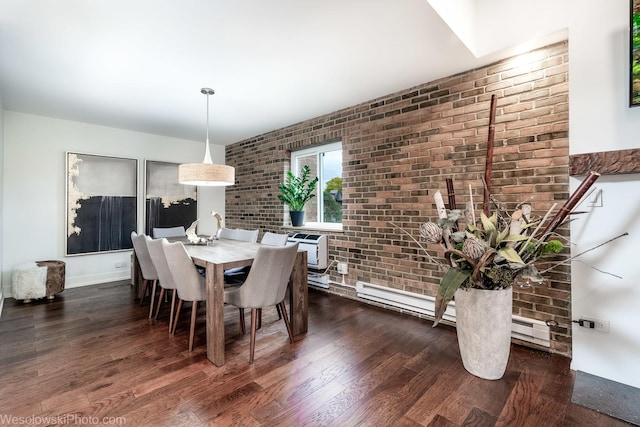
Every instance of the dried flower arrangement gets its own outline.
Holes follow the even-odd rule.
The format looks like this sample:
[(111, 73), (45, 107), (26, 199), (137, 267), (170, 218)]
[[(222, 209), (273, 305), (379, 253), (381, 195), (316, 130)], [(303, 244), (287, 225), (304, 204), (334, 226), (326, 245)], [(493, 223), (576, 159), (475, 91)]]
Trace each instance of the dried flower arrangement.
[[(530, 285), (542, 283), (544, 279), (542, 274), (581, 255), (627, 234), (625, 233), (573, 257), (566, 257), (554, 263), (544, 271), (539, 271), (535, 264), (561, 256), (564, 245), (557, 237), (555, 231), (565, 220), (598, 177), (598, 173), (592, 171), (559, 211), (548, 221), (556, 205), (552, 206), (542, 218), (531, 218), (531, 205), (522, 204), (510, 215), (496, 202), (496, 212), (489, 216), (482, 212), (477, 224), (471, 193), (466, 212), (466, 227), (460, 231), (459, 223), (464, 213), (460, 210), (446, 208), (439, 190), (435, 193), (434, 199), (439, 218), (436, 222), (425, 222), (420, 227), (420, 239), (427, 244), (439, 243), (445, 248), (444, 255), (447, 265), (432, 257), (423, 245), (409, 233), (394, 223), (389, 223), (409, 235), (425, 253), (429, 260), (448, 270), (441, 280), (436, 297), (434, 327), (440, 320), (458, 288), (472, 288), (492, 290), (508, 288), (515, 283)], [(449, 206), (456, 206), (453, 196), (452, 181), (448, 179)]]

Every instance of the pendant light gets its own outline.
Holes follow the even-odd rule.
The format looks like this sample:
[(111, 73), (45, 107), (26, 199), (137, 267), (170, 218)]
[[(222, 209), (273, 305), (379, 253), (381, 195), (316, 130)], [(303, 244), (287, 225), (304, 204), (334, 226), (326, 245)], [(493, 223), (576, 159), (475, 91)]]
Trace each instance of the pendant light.
[(229, 186), (234, 184), (235, 178), (235, 169), (231, 166), (220, 164), (214, 164), (211, 159), (209, 144), (209, 96), (215, 93), (213, 89), (207, 88), (202, 88), (201, 93), (207, 95), (207, 123), (204, 161), (201, 163), (182, 164), (178, 166), (179, 183), (188, 185), (207, 186)]

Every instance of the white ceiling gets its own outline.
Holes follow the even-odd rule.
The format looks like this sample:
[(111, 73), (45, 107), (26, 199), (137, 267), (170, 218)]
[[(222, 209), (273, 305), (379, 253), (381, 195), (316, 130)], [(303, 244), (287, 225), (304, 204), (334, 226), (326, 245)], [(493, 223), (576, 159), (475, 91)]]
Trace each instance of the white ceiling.
[[(547, 13), (539, 20), (543, 25), (533, 25), (535, 16), (498, 37), (499, 51), (491, 50), (491, 35), (504, 17), (483, 14), (483, 3), (507, 2), (523, 9), (530, 0), (131, 0), (0, 0), (0, 96), (4, 109), (204, 142), (207, 98), (199, 92), (202, 87), (212, 87), (217, 93), (210, 99), (212, 144), (228, 144), (436, 79), (481, 66), (514, 53), (514, 43), (534, 39), (530, 47), (561, 39), (562, 20), (550, 20)], [(485, 46), (472, 50), (485, 56), (475, 57), (432, 7), (436, 7), (453, 28), (481, 18), (483, 25), (475, 25), (472, 29)], [(466, 18), (455, 23), (448, 17), (458, 15)], [(468, 26), (462, 38), (470, 46)], [(454, 10), (473, 2), (477, 7)], [(557, 0), (538, 0), (548, 4)], [(471, 8), (474, 14), (463, 14)]]

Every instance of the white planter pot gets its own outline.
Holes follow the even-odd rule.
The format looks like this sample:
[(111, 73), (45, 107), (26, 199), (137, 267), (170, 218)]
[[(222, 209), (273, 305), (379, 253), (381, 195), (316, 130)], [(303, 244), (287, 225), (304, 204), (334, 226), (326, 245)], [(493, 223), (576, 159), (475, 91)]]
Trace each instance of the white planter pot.
[(455, 293), (456, 325), (459, 347), (464, 367), (470, 373), (481, 378), (491, 380), (500, 379), (504, 374), (508, 361), (511, 342), (512, 307), (512, 288), (498, 290), (460, 289)]

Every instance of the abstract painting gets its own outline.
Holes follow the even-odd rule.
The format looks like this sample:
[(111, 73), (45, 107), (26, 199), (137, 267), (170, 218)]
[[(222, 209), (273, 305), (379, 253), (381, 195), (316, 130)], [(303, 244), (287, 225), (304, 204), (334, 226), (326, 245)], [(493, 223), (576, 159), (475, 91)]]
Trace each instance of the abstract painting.
[(178, 178), (178, 164), (172, 163), (146, 160), (145, 165), (145, 233), (151, 236), (154, 227), (172, 227), (183, 226), (186, 230), (197, 218), (197, 186), (179, 184)]
[(66, 186), (67, 218), (66, 255), (76, 255), (132, 249), (130, 234), (137, 229), (137, 160), (96, 155), (68, 152), (66, 162), (67, 185)]

